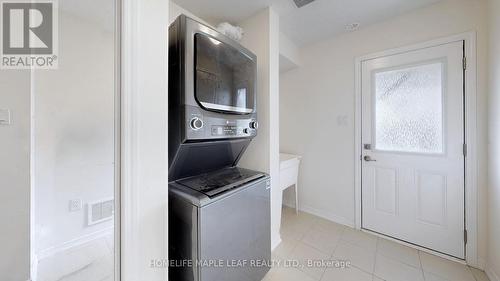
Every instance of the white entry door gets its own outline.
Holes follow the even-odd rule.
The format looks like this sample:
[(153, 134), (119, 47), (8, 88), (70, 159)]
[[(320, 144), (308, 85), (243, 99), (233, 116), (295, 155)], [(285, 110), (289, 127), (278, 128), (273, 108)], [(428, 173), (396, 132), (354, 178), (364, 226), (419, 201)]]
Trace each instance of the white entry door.
[(465, 158), (464, 133), (464, 83), (463, 52), (464, 42), (461, 41), (370, 60), (362, 62), (362, 228), (369, 230), (461, 259), (465, 258), (464, 223), (464, 162)]

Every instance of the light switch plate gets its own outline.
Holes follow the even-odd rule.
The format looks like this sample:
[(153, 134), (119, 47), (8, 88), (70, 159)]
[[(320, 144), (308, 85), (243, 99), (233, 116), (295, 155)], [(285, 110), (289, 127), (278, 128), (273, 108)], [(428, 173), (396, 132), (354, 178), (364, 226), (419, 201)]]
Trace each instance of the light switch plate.
[(10, 110), (8, 109), (0, 109), (0, 125), (10, 125), (11, 123), (11, 117)]

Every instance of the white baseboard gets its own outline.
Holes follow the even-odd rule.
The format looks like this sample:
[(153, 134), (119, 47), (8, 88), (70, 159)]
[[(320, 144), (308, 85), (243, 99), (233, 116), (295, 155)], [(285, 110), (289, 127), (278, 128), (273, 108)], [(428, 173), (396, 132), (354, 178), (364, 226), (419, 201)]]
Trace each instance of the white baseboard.
[(113, 226), (96, 231), (92, 233), (87, 234), (65, 242), (58, 245), (41, 250), (35, 255), (37, 259), (36, 260), (37, 262), (61, 252), (65, 251), (74, 247), (76, 247), (92, 241), (103, 237), (113, 232)]
[[(355, 227), (354, 221), (348, 219), (344, 217), (333, 214), (330, 212), (309, 206), (301, 204), (299, 204), (299, 210), (308, 213), (325, 219), (333, 222), (347, 226), (353, 228)], [(285, 202), (284, 200), (283, 205), (284, 205), (291, 208), (295, 208), (294, 204), (289, 203), (291, 202)]]
[(272, 241), (271, 242), (271, 251), (274, 251), (282, 241), (280, 236), (279, 235)]
[(492, 270), (490, 266), (486, 265), (486, 267), (485, 272), (488, 277), (490, 280), (491, 281), (500, 281), (500, 279), (496, 272)]
[(38, 257), (36, 254), (32, 254), (31, 264), (30, 271), (30, 275), (31, 275), (29, 280), (32, 281), (37, 281), (38, 273)]
[(481, 257), (478, 257), (477, 262), (477, 264), (469, 264), (469, 266), (471, 266), (481, 270), (485, 271), (486, 267), (486, 263), (487, 264), (485, 259)]

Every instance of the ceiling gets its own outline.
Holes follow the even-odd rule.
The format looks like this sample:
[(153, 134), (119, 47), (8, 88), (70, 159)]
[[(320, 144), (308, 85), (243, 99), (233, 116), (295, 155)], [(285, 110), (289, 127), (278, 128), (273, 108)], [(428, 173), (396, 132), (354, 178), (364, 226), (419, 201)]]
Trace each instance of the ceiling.
[(216, 23), (227, 21), (234, 24), (247, 18), (268, 6), (272, 6), (280, 16), (280, 30), (293, 42), (300, 47), (346, 32), (345, 25), (359, 22), (362, 26), (381, 21), (402, 14), (411, 10), (435, 3), (442, 0), (317, 0), (299, 9), (295, 5), (292, 0), (173, 0), (179, 5), (211, 23)]

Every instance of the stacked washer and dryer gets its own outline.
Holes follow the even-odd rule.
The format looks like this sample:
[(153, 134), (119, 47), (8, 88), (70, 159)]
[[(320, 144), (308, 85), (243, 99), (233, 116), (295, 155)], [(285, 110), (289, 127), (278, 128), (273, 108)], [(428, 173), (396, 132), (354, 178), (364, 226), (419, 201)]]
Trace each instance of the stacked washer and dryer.
[(258, 126), (256, 110), (257, 58), (253, 53), (224, 35), (182, 14), (169, 28), (169, 258), (170, 262), (169, 277), (171, 281), (260, 281), (269, 269), (268, 262), (271, 258), (270, 219), (270, 180), (267, 174), (237, 167), (238, 162), (253, 138), (257, 135)]

